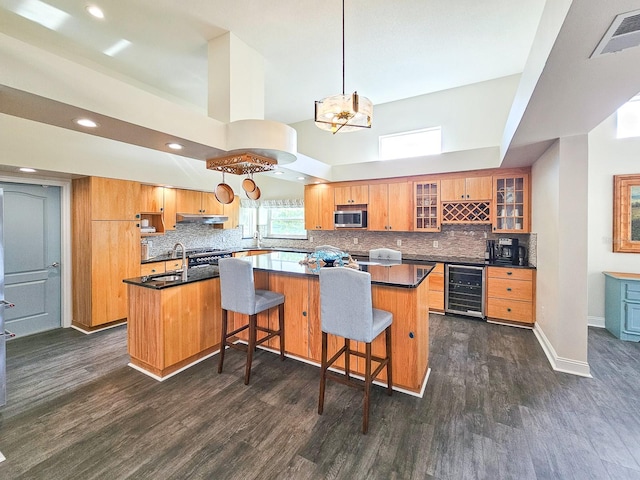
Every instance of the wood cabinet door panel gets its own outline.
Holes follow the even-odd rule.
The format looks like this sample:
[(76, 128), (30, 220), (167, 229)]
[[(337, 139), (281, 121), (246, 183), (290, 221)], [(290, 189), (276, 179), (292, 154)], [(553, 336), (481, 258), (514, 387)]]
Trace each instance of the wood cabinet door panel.
[[(305, 358), (309, 358), (309, 341), (308, 302), (309, 298), (308, 287), (308, 279), (304, 277), (297, 277), (281, 275), (269, 275), (269, 289), (273, 291), (283, 293), (285, 297), (285, 351), (290, 354)], [(277, 311), (275, 308), (272, 314), (274, 319), (277, 318)]]
[(176, 226), (176, 189), (172, 188), (168, 188), (164, 187), (163, 190), (163, 217), (165, 228), (165, 230), (175, 230)]
[(490, 297), (517, 300), (532, 301), (532, 282), (498, 278), (488, 279), (487, 286), (487, 295)]
[(489, 298), (487, 302), (487, 316), (493, 318), (528, 323), (534, 323), (532, 303), (520, 301), (494, 298)]
[(99, 177), (90, 177), (90, 181), (91, 220), (135, 220), (141, 209), (140, 183), (136, 182)]
[(440, 184), (441, 189), (440, 194), (441, 201), (445, 202), (452, 201), (461, 201), (465, 200), (465, 178), (455, 178), (453, 179), (441, 179)]
[(222, 215), (224, 211), (224, 205), (218, 201), (213, 193), (205, 192), (201, 192), (201, 197), (202, 201), (201, 205), (202, 213), (210, 214), (215, 215)]
[(388, 185), (388, 201), (389, 219), (388, 223), (391, 231), (406, 232), (410, 231), (413, 224), (412, 184), (408, 183), (393, 183)]
[(465, 179), (466, 200), (491, 200), (492, 196), (492, 190), (493, 184), (491, 175), (484, 177), (472, 177)]
[(368, 216), (367, 220), (368, 224), (368, 230), (373, 231), (386, 231), (389, 224), (389, 220), (388, 203), (389, 193), (387, 184), (375, 184), (370, 186), (369, 191), (369, 201)]
[(201, 191), (196, 191), (180, 189), (176, 189), (176, 209), (177, 213), (182, 213), (197, 214), (201, 213)]
[(347, 205), (351, 203), (351, 187), (336, 187), (332, 190), (334, 190), (334, 201), (335, 205)]
[(140, 212), (162, 212), (163, 208), (164, 198), (163, 192), (164, 188), (150, 185), (141, 185), (140, 188), (141, 203), (140, 208)]
[(140, 268), (140, 249), (139, 230), (134, 221), (92, 221), (92, 263), (91, 276), (92, 314), (91, 327), (116, 321), (127, 317), (128, 302), (126, 284), (121, 280), (139, 276)]
[(356, 186), (351, 186), (351, 195), (352, 203), (362, 205), (368, 204), (369, 198), (369, 185), (358, 185)]

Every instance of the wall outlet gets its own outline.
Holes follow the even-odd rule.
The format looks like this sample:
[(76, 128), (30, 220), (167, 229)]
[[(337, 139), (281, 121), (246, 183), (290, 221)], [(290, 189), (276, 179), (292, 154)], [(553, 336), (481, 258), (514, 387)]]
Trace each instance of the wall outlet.
[(439, 244), (440, 243), (436, 240), (433, 241), (433, 246), (434, 248), (438, 248)]
[(402, 245), (402, 241), (401, 239), (397, 239), (396, 243), (398, 247), (401, 247)]
[(358, 243), (358, 238), (354, 238), (353, 241), (354, 245), (357, 245)]
[(311, 236), (309, 238), (309, 242), (313, 243), (313, 238), (315, 237)]

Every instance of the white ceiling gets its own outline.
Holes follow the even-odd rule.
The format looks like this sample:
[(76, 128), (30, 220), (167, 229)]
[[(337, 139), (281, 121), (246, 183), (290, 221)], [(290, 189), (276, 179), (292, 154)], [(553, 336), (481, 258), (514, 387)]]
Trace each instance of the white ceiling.
[[(88, 2), (72, 0), (0, 0), (0, 29), (7, 34), (130, 81), (138, 86), (191, 105), (204, 112), (207, 104), (207, 41), (229, 31), (262, 55), (265, 60), (265, 119), (289, 123), (312, 119), (313, 101), (341, 91), (341, 0), (280, 0), (271, 2), (251, 0), (98, 0), (94, 2), (104, 10), (106, 19), (98, 20), (88, 15), (85, 8)], [(346, 91), (357, 90), (377, 104), (510, 75), (523, 71), (546, 0), (402, 0), (346, 0)], [(49, 5), (62, 12), (63, 22), (55, 29), (47, 28), (18, 14), (22, 11), (38, 12)], [(132, 44), (112, 57), (101, 52), (123, 38)], [(44, 12), (47, 22), (55, 16), (50, 12)]]

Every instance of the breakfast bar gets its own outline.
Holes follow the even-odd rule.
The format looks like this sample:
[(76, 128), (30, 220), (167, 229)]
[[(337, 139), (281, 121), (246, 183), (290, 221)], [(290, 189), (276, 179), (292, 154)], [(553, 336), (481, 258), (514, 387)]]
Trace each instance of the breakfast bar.
[[(158, 379), (163, 379), (219, 351), (221, 314), (219, 280), (217, 266), (203, 268), (189, 269), (187, 279), (183, 280), (178, 276), (127, 279), (129, 304), (128, 329), (128, 344), (131, 366)], [(428, 306), (429, 275), (434, 264), (414, 261), (392, 262), (379, 262), (360, 259), (357, 267), (371, 274), (373, 307), (392, 312), (394, 316), (392, 329), (394, 362), (393, 369), (394, 389), (421, 396), (428, 374), (429, 335)], [(318, 270), (302, 263), (306, 257), (305, 253), (285, 252), (273, 252), (246, 258), (253, 264), (256, 288), (263, 288), (283, 293), (286, 298), (285, 305), (286, 353), (288, 357), (309, 363), (319, 365), (321, 352), (320, 303)], [(277, 314), (262, 313), (258, 317), (259, 324), (275, 326)], [(230, 313), (230, 328), (247, 321), (238, 315)], [(363, 373), (363, 364), (357, 360), (351, 363), (351, 371), (357, 375)], [(383, 339), (377, 339), (373, 344), (374, 355), (384, 350)], [(329, 337), (330, 355), (339, 348), (338, 339)], [(275, 338), (265, 344), (266, 349), (279, 349), (279, 339)]]

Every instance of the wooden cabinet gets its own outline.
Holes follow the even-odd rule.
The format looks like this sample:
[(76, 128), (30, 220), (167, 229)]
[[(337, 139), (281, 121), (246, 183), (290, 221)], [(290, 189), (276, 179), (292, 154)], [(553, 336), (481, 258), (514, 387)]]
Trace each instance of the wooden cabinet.
[(444, 263), (437, 263), (433, 270), (431, 272), (428, 277), (429, 283), (429, 311), (444, 312)]
[(535, 320), (535, 269), (520, 269), (505, 267), (487, 267), (487, 292), (486, 309), (487, 317), (495, 319), (528, 324), (533, 324)]
[(481, 176), (477, 177), (444, 179), (440, 180), (441, 190), (441, 201), (445, 202), (468, 201), (490, 200), (492, 195), (492, 176)]
[(221, 314), (219, 278), (207, 280), (159, 290), (132, 285), (128, 285), (129, 302), (128, 349), (132, 365), (159, 377), (165, 377), (206, 357), (219, 348), (220, 338)]
[(93, 330), (109, 324), (125, 321), (127, 316), (127, 296), (122, 279), (139, 276), (140, 268), (140, 240), (139, 223), (136, 218), (140, 203), (140, 183), (93, 177), (84, 177), (73, 180), (72, 191), (72, 254), (73, 324), (85, 330)]
[[(140, 206), (141, 219), (146, 218), (150, 221), (150, 226), (156, 226), (156, 233), (163, 233), (167, 230), (175, 230), (176, 220), (176, 189), (150, 185), (141, 185), (140, 190), (141, 201)], [(153, 213), (159, 214), (159, 217), (152, 217)]]
[(495, 176), (493, 183), (494, 192), (493, 197), (492, 219), (493, 231), (497, 233), (530, 233), (529, 174), (520, 174), (520, 175), (502, 176)]
[(202, 214), (223, 215), (223, 204), (222, 204), (216, 200), (214, 193), (180, 189), (176, 189), (176, 209), (177, 213), (196, 214)]
[(156, 262), (141, 264), (140, 267), (140, 276), (151, 275), (157, 274), (165, 272), (165, 261)]
[(227, 216), (228, 220), (223, 224), (223, 229), (234, 229), (239, 227), (240, 223), (240, 199), (236, 194), (232, 203), (223, 205), (223, 215)]
[(605, 276), (605, 325), (606, 329), (619, 339), (636, 342), (640, 341), (640, 274), (628, 273), (604, 272)]
[(413, 226), (415, 231), (427, 231), (438, 232), (441, 230), (440, 199), (440, 181), (434, 181), (430, 182), (414, 182), (414, 222)]
[(140, 184), (136, 182), (99, 177), (83, 177), (73, 181), (74, 196), (79, 202), (73, 206), (74, 210), (87, 209), (90, 220), (135, 220), (139, 218), (140, 206)]
[(334, 203), (333, 188), (327, 184), (319, 184), (317, 185), (309, 185), (305, 186), (304, 196), (305, 210), (305, 230), (334, 230), (333, 214), (334, 208)]
[(369, 185), (368, 229), (369, 231), (410, 231), (413, 223), (411, 202), (412, 191), (410, 182), (400, 182), (402, 183), (378, 184)]
[(334, 201), (335, 205), (366, 205), (369, 201), (369, 185), (354, 185), (352, 186), (343, 186), (334, 188)]

